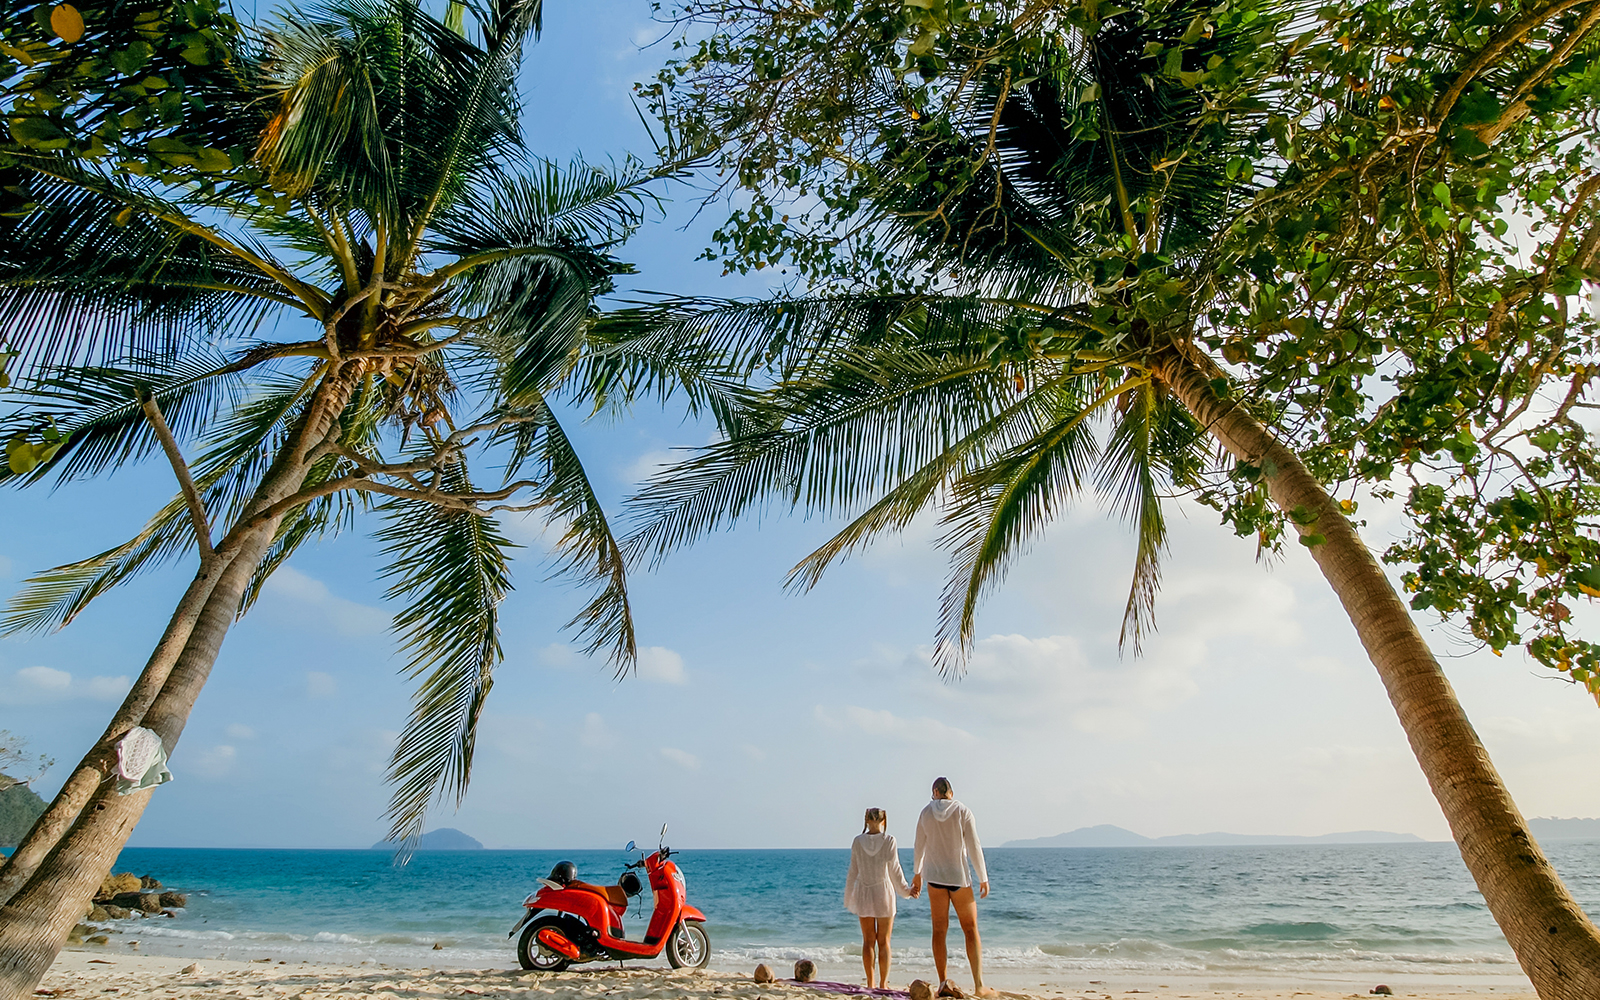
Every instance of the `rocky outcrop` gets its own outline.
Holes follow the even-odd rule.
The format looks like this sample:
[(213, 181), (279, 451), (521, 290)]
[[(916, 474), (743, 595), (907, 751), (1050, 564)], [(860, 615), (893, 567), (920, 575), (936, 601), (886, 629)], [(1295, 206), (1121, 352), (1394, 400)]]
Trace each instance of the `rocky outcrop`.
[(140, 892), (143, 888), (142, 880), (137, 876), (128, 873), (108, 874), (95, 896), (95, 900), (112, 900), (120, 895)]
[(137, 876), (126, 872), (108, 875), (95, 895), (93, 905), (86, 915), (87, 919), (97, 921), (124, 919), (132, 915), (150, 915), (165, 914), (171, 917), (170, 908), (181, 908), (187, 906), (187, 894), (164, 889), (161, 882), (151, 875)]

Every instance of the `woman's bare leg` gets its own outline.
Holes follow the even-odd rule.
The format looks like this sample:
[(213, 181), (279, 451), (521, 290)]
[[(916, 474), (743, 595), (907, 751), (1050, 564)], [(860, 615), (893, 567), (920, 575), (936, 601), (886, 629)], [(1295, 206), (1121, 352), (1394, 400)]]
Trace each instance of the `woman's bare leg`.
[(877, 939), (877, 932), (875, 926), (875, 918), (869, 917), (858, 917), (862, 935), (862, 955), (865, 972), (866, 986), (870, 989), (873, 985), (875, 959), (874, 955)]
[(877, 918), (876, 934), (879, 968), (879, 977), (878, 984), (880, 988), (887, 988), (887, 978), (891, 963), (891, 951), (890, 946), (894, 916)]

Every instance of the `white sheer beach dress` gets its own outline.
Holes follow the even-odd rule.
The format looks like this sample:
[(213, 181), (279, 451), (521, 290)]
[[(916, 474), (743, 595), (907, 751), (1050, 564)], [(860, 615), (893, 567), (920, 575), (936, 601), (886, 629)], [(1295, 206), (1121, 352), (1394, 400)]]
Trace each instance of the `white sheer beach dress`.
[(893, 917), (896, 912), (895, 895), (909, 897), (911, 893), (902, 870), (894, 837), (885, 833), (862, 833), (853, 841), (844, 897), (845, 908), (859, 917)]

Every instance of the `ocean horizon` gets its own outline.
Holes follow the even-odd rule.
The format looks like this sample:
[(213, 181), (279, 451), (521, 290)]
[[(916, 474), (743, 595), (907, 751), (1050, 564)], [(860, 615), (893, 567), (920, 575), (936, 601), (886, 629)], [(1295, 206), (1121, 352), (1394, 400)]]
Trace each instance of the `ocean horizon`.
[[(1382, 844), (1095, 848), (987, 848), (992, 893), (979, 904), (987, 970), (1029, 984), (1070, 984), (1105, 977), (1398, 978), (1481, 983), (1522, 981), (1519, 968), (1450, 841)], [(138, 940), (141, 952), (186, 957), (425, 967), (508, 968), (517, 962), (507, 933), (521, 914), (521, 901), (558, 860), (573, 860), (586, 880), (611, 882), (627, 859), (620, 850), (497, 850), (421, 851), (403, 868), (378, 849), (125, 848), (115, 870), (154, 875), (168, 888), (189, 894), (189, 906), (172, 916), (97, 922), (111, 952)], [(826, 848), (685, 850), (677, 859), (687, 878), (689, 900), (707, 914), (715, 968), (746, 973), (759, 962), (781, 964), (808, 957), (840, 975), (859, 974), (859, 930), (841, 901), (849, 850)], [(1600, 916), (1600, 840), (1549, 844), (1550, 858), (1590, 916)], [(896, 965), (908, 978), (931, 963), (926, 900), (902, 900), (894, 936)], [(640, 933), (650, 913), (632, 907), (624, 921), (631, 934)], [(951, 956), (960, 954), (959, 932), (952, 932)]]

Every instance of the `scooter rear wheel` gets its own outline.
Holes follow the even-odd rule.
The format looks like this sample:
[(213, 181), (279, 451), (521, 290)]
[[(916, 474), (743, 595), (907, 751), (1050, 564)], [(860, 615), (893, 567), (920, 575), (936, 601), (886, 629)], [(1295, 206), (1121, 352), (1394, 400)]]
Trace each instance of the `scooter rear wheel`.
[(671, 967), (696, 969), (706, 967), (710, 957), (709, 937), (699, 922), (680, 921), (667, 942), (666, 955)]
[(528, 924), (520, 937), (517, 950), (519, 963), (523, 969), (546, 972), (557, 972), (565, 970), (571, 963), (569, 959), (546, 948), (537, 941), (535, 935), (544, 927), (553, 927), (570, 938), (567, 922), (561, 917), (552, 915), (538, 918)]

